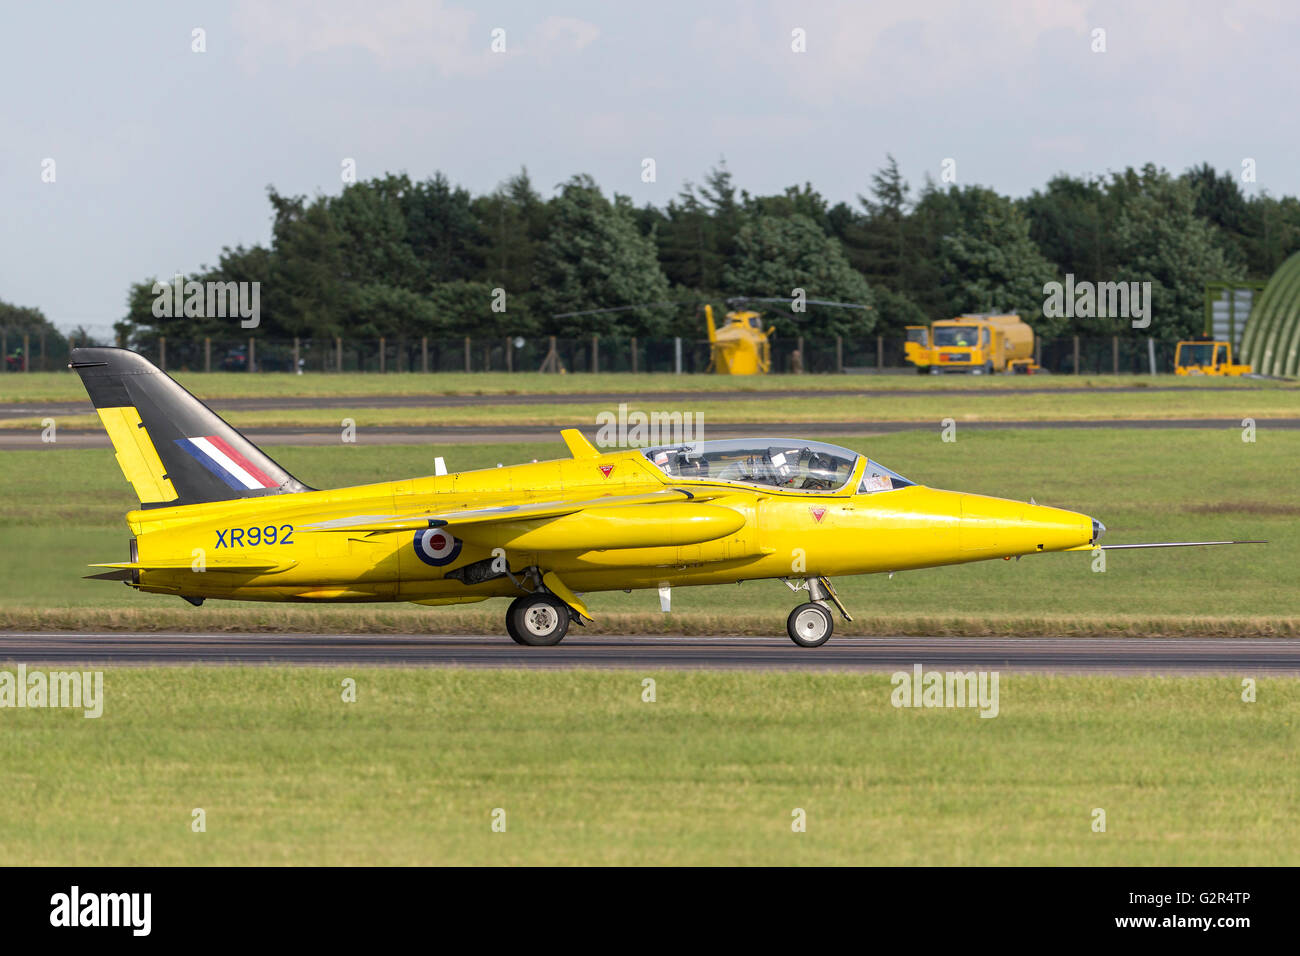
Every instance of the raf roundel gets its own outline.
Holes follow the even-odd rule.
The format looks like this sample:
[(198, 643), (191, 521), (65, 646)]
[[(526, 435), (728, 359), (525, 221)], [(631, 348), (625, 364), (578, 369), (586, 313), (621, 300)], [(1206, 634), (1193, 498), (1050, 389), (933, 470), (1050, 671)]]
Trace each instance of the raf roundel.
[(417, 557), (426, 564), (433, 566), (443, 566), (455, 561), (461, 551), (462, 543), (444, 529), (427, 529), (415, 533), (413, 545)]

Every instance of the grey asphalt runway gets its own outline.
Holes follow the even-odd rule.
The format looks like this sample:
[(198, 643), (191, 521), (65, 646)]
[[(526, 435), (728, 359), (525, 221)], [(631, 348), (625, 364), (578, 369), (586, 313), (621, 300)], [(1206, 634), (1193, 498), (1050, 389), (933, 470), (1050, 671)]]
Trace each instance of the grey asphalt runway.
[[(353, 409), (402, 408), (450, 408), (487, 405), (523, 405), (616, 404), (620, 402), (747, 401), (795, 398), (835, 398), (850, 397), (873, 398), (932, 396), (943, 394), (974, 398), (1003, 395), (1131, 393), (1186, 391), (1186, 387), (1160, 386), (1101, 388), (1065, 386), (1053, 388), (982, 388), (938, 389), (934, 388), (793, 390), (778, 389), (677, 391), (638, 391), (632, 388), (620, 393), (485, 394), (366, 396), (272, 397), (217, 399), (205, 402), (216, 412), (322, 408)], [(0, 419), (93, 414), (94, 410), (87, 400), (69, 402), (0, 402)], [(1221, 386), (1214, 391), (1252, 391), (1249, 387)]]
[(819, 649), (800, 649), (784, 638), (570, 635), (556, 648), (522, 648), (505, 638), (437, 635), (320, 635), (176, 633), (36, 633), (0, 632), (0, 664), (122, 665), (247, 664), (434, 666), (493, 668), (705, 669), (893, 672), (920, 664), (927, 669), (992, 670), (1015, 672), (1144, 674), (1300, 675), (1300, 641), (1244, 639), (987, 639), (931, 637), (834, 638)]
[[(356, 428), (355, 437), (357, 445), (504, 443), (547, 441), (559, 442), (560, 425), (449, 426), (368, 426)], [(865, 436), (906, 431), (940, 431), (938, 421), (868, 421), (860, 422), (751, 423), (736, 425), (709, 423), (707, 437), (720, 439), (767, 434), (791, 437)], [(964, 421), (957, 423), (960, 430), (1051, 429), (1241, 429), (1240, 419), (1137, 419), (1133, 420)], [(58, 429), (56, 443), (44, 444), (40, 428), (24, 429), (0, 429), (0, 450), (55, 448), (112, 447), (103, 429)], [(323, 446), (340, 444), (341, 430), (297, 427), (269, 427), (243, 431), (249, 440), (260, 446)], [(1259, 429), (1300, 430), (1300, 418), (1260, 418), (1255, 421)], [(597, 429), (587, 426), (581, 430), (594, 440)]]

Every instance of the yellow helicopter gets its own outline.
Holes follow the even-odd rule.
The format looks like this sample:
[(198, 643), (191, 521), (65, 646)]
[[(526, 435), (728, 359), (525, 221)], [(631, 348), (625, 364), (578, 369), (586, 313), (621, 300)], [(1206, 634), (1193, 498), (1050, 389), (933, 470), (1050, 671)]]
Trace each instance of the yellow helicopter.
[(719, 374), (740, 375), (765, 374), (771, 371), (771, 352), (770, 339), (775, 331), (774, 325), (764, 328), (761, 313), (741, 307), (753, 302), (780, 303), (790, 307), (787, 317), (797, 322), (805, 318), (804, 314), (794, 312), (793, 303), (861, 310), (869, 310), (870, 306), (825, 300), (799, 299), (784, 297), (742, 297), (729, 299), (726, 304), (732, 309), (725, 314), (725, 322), (719, 330), (716, 325), (711, 304), (704, 304), (706, 324), (711, 350), (711, 361), (706, 371)]
[(774, 332), (772, 326), (764, 329), (761, 314), (755, 311), (745, 310), (727, 312), (721, 329), (717, 329), (711, 304), (705, 304), (704, 309), (711, 356), (706, 372), (735, 375), (767, 374), (771, 368), (771, 347), (769, 339)]

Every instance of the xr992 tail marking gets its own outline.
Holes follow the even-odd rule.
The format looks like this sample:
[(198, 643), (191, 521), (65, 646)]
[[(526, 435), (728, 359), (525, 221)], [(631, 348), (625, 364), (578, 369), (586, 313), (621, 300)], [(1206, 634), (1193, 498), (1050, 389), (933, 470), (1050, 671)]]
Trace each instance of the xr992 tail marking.
[(216, 529), (216, 543), (213, 550), (225, 548), (271, 546), (292, 544), (293, 526), (288, 524), (279, 526), (273, 524), (260, 527), (255, 525), (247, 528)]

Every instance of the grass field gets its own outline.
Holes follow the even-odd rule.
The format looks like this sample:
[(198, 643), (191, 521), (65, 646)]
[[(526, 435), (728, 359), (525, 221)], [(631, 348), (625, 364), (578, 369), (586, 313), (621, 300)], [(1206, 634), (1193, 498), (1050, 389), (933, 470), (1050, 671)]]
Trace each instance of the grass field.
[[(1300, 433), (1259, 431), (1257, 443), (1242, 443), (1240, 428), (1214, 430), (959, 431), (956, 443), (942, 443), (938, 434), (900, 433), (865, 439), (834, 438), (925, 484), (1067, 507), (1098, 517), (1110, 528), (1106, 542), (1266, 538), (1267, 546), (1109, 553), (1105, 573), (1094, 573), (1089, 554), (1052, 555), (836, 581), (857, 622), (837, 625), (838, 633), (1300, 635), (1300, 588), (1295, 587), (1300, 555), (1300, 486), (1294, 481)], [(22, 628), (200, 629), (500, 633), (504, 601), (453, 609), (381, 604), (337, 607), (211, 602), (198, 610), (173, 597), (138, 594), (119, 584), (82, 580), (92, 562), (125, 559), (128, 534), (121, 515), (136, 504), (109, 451), (48, 447), (0, 454), (0, 622)], [(748, 633), (781, 635), (793, 598), (779, 582), (749, 582), (742, 586), (675, 589), (672, 615), (662, 615), (653, 592), (595, 594), (589, 602), (605, 632)], [(270, 448), (269, 453), (310, 485), (326, 487), (429, 474), (434, 453), (446, 454), (452, 470), (566, 455), (557, 442), (509, 445)]]
[[(1300, 384), (1259, 378), (1188, 378), (1170, 374), (1148, 375), (925, 376), (912, 374), (738, 376), (610, 373), (555, 375), (530, 372), (362, 374), (356, 373), (291, 375), (274, 373), (254, 374), (173, 371), (174, 378), (201, 398), (360, 396), (445, 394), (477, 395), (555, 393), (602, 393), (631, 394), (655, 391), (713, 391), (891, 389), (975, 390), (979, 391), (1090, 387), (1099, 389), (1116, 388), (1176, 387), (1193, 389), (1300, 389)], [(0, 402), (84, 401), (86, 393), (75, 373), (61, 371), (0, 374)]]
[[(1082, 420), (1093, 421), (1146, 419), (1219, 418), (1230, 420), (1300, 417), (1300, 390), (1177, 390), (1137, 393), (1103, 389), (1092, 393), (977, 394), (967, 390), (943, 391), (933, 395), (801, 397), (738, 400), (696, 399), (687, 393), (671, 401), (638, 401), (634, 394), (626, 400), (630, 411), (691, 414), (705, 438), (710, 424), (778, 423), (784, 428), (803, 422), (858, 422), (866, 432), (875, 420), (939, 423), (948, 417), (957, 422)], [(367, 408), (360, 397), (356, 407), (225, 411), (223, 416), (237, 427), (246, 429), (285, 426), (337, 429), (346, 416), (359, 428), (495, 425), (543, 425), (594, 428), (604, 415), (617, 415), (617, 406), (609, 402), (585, 404), (489, 404), (451, 408)], [(92, 414), (56, 417), (58, 428), (99, 429), (100, 421)], [(41, 430), (43, 415), (0, 419), (0, 429)]]
[[(105, 672), (103, 717), (86, 720), (79, 711), (0, 710), (0, 865), (269, 864), (883, 864), (1294, 865), (1300, 861), (1300, 815), (1295, 786), (1300, 749), (1300, 681), (1262, 679), (1256, 703), (1242, 703), (1240, 677), (1181, 679), (999, 676), (999, 716), (982, 720), (973, 709), (895, 709), (888, 675), (818, 675), (778, 673), (550, 672), (312, 668), (127, 668)], [(342, 702), (342, 680), (356, 679), (356, 703)], [(656, 702), (641, 702), (645, 677), (656, 679)], [(806, 833), (791, 832), (794, 809), (806, 811)], [(206, 833), (190, 830), (195, 807), (206, 813)], [(1092, 832), (1093, 810), (1106, 812), (1106, 833)], [(491, 832), (492, 813), (504, 809), (506, 832)]]

